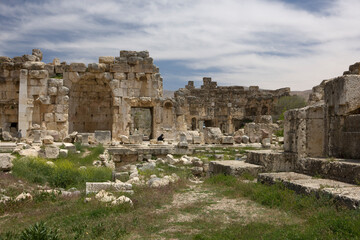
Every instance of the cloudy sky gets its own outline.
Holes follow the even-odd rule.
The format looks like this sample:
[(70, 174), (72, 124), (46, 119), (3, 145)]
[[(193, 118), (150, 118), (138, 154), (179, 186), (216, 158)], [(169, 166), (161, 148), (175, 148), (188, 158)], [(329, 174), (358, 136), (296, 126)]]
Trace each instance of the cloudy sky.
[(90, 63), (97, 62), (99, 56), (118, 56), (120, 50), (149, 50), (164, 79), (164, 89), (173, 90), (184, 86), (188, 80), (193, 80), (199, 87), (203, 76), (211, 77), (221, 85), (238, 85), (243, 86), (258, 85), (262, 88), (273, 89), (290, 86), (292, 90), (303, 90), (312, 88), (323, 80), (340, 75), (351, 64), (360, 60), (360, 0), (163, 0), (55, 0), (0, 0), (0, 55), (12, 57), (30, 53), (33, 48), (43, 49), (45, 62), (51, 62), (53, 58), (59, 57), (61, 61)]

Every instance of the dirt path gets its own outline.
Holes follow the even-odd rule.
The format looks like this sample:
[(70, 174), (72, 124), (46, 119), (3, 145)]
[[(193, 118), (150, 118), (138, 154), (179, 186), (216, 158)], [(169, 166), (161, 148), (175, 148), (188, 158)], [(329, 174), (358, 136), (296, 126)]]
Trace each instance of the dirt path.
[(159, 233), (168, 236), (175, 236), (170, 239), (176, 239), (177, 234), (182, 235), (187, 234), (192, 235), (197, 233), (207, 227), (225, 228), (233, 223), (239, 223), (245, 225), (251, 222), (263, 222), (275, 224), (282, 222), (286, 222), (293, 223), (301, 220), (292, 218), (285, 213), (275, 209), (268, 209), (252, 201), (245, 198), (239, 198), (233, 199), (220, 196), (210, 190), (206, 185), (200, 184), (193, 184), (183, 191), (175, 194), (172, 203), (156, 211), (156, 214), (164, 214), (167, 216), (166, 220), (167, 224)]

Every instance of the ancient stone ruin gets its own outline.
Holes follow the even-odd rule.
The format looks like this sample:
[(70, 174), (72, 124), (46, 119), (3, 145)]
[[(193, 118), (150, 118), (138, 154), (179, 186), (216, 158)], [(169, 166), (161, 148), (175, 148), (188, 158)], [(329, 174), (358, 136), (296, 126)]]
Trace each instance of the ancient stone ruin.
[(190, 81), (186, 87), (177, 91), (174, 98), (163, 98), (163, 79), (148, 52), (121, 51), (119, 57), (99, 57), (99, 62), (90, 64), (61, 62), (57, 58), (51, 63), (42, 63), (42, 52), (38, 49), (34, 49), (32, 55), (11, 58), (7, 57), (0, 57), (0, 128), (3, 132), (2, 136), (4, 140), (15, 140), (20, 129), (23, 138), (30, 139), (34, 142), (39, 142), (47, 136), (52, 136), (55, 141), (62, 141), (69, 142), (75, 138), (69, 134), (76, 132), (82, 135), (78, 137), (84, 144), (95, 141), (108, 144), (112, 141), (120, 141), (124, 143), (140, 143), (144, 140), (156, 139), (160, 134), (164, 134), (166, 139), (180, 140), (181, 132), (193, 131), (192, 136), (196, 143), (204, 142), (200, 133), (205, 127), (216, 127), (221, 129), (221, 134), (232, 134), (243, 126), (248, 120), (254, 121), (258, 116), (271, 114), (273, 106), (279, 97), (289, 95), (290, 88), (279, 89), (274, 91), (262, 90), (255, 86), (246, 89), (242, 87), (220, 87), (209, 78), (204, 78), (204, 82), (200, 89), (194, 88), (194, 83)]
[[(177, 90), (172, 98), (163, 98), (163, 79), (148, 52), (120, 51), (120, 57), (99, 57), (99, 63), (60, 63), (59, 58), (48, 64), (42, 62), (42, 52), (35, 48), (32, 54), (14, 58), (0, 57), (0, 125), (2, 141), (18, 141), (12, 145), (0, 144), (0, 151), (6, 149), (7, 154), (0, 154), (0, 171), (11, 171), (13, 157), (8, 153), (14, 151), (23, 156), (40, 156), (54, 160), (76, 150), (73, 142), (86, 146), (101, 143), (107, 148), (92, 165), (109, 167), (114, 170), (113, 177), (115, 181), (103, 183), (87, 183), (87, 192), (94, 192), (114, 188), (123, 191), (133, 191), (131, 186), (138, 181), (138, 168), (142, 171), (166, 164), (170, 167), (177, 168), (174, 164), (188, 165), (193, 175), (197, 177), (222, 173), (232, 175), (250, 174), (256, 176), (260, 182), (273, 184), (280, 181), (287, 187), (299, 192), (329, 195), (352, 208), (360, 208), (360, 189), (357, 185), (360, 179), (359, 151), (360, 131), (360, 63), (353, 64), (342, 76), (323, 81), (313, 88), (307, 107), (286, 111), (284, 123), (284, 137), (273, 135), (282, 127), (273, 123), (271, 115), (279, 98), (290, 95), (290, 89), (262, 90), (255, 86), (247, 88), (238, 86), (220, 87), (209, 78), (204, 78), (201, 88), (196, 88), (191, 80), (184, 88)], [(220, 149), (210, 149), (215, 146), (222, 148), (246, 146), (261, 149), (248, 151), (246, 158), (237, 148), (233, 159), (225, 158)], [(153, 177), (146, 183), (157, 188), (178, 180), (177, 176)], [(206, 164), (192, 154), (213, 152), (210, 157), (216, 160)], [(114, 196), (107, 197), (113, 202), (117, 202)], [(166, 140), (156, 138), (162, 134)], [(175, 154), (182, 156), (176, 159)]]
[(175, 92), (175, 100), (177, 104), (176, 114), (182, 117), (181, 120), (183, 121), (184, 131), (189, 130), (198, 130), (207, 127), (218, 127), (224, 133), (230, 134), (245, 126), (245, 122), (254, 121), (258, 116), (265, 115), (271, 115), (274, 104), (281, 96), (290, 96), (290, 88), (284, 88), (276, 90), (260, 90), (258, 86), (251, 86), (247, 89), (240, 86), (223, 87), (219, 86), (209, 78), (203, 78), (203, 85), (199, 88), (194, 88), (194, 81), (189, 81), (186, 87)]

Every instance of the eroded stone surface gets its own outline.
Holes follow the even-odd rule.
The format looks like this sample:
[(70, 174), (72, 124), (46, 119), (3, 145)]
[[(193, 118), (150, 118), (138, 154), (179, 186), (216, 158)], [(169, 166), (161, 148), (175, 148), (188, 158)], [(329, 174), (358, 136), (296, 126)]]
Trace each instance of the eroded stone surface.
[(247, 163), (243, 161), (231, 160), (226, 160), (224, 161), (211, 161), (209, 165), (209, 172), (210, 176), (213, 175), (222, 174), (236, 176), (240, 176), (245, 173), (250, 174), (256, 177), (258, 173), (264, 171), (264, 167), (257, 165)]

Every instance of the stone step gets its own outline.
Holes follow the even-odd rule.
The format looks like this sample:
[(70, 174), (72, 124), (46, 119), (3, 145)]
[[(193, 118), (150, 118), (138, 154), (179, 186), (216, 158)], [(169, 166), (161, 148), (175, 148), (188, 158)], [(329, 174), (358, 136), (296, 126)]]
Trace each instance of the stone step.
[(360, 181), (360, 160), (348, 159), (326, 158), (313, 158), (307, 157), (299, 158), (296, 154), (269, 150), (261, 150), (257, 151), (248, 151), (247, 159), (246, 162), (263, 166), (266, 172), (291, 172), (291, 171), (319, 177), (325, 177), (331, 179), (349, 183), (356, 184)]
[(245, 173), (249, 174), (253, 176), (257, 176), (260, 172), (264, 172), (264, 167), (262, 166), (246, 163), (245, 161), (231, 160), (225, 160), (223, 161), (211, 161), (209, 164), (209, 175), (211, 176), (219, 174), (231, 175), (234, 176), (240, 176), (244, 174)]
[(352, 209), (359, 208), (360, 204), (360, 186), (356, 185), (328, 179), (315, 178), (308, 175), (292, 172), (279, 172), (277, 173), (260, 173), (258, 176), (258, 182), (272, 184), (279, 182), (283, 184), (288, 188), (298, 193), (307, 194), (315, 194), (317, 195), (322, 194), (330, 196), (334, 198), (338, 202)]
[(267, 172), (273, 172), (294, 171), (295, 169), (295, 163), (297, 159), (296, 155), (294, 154), (289, 153), (285, 153), (281, 151), (269, 150), (253, 150), (251, 151), (247, 151), (247, 158), (246, 162), (253, 164), (260, 165), (264, 167)]

